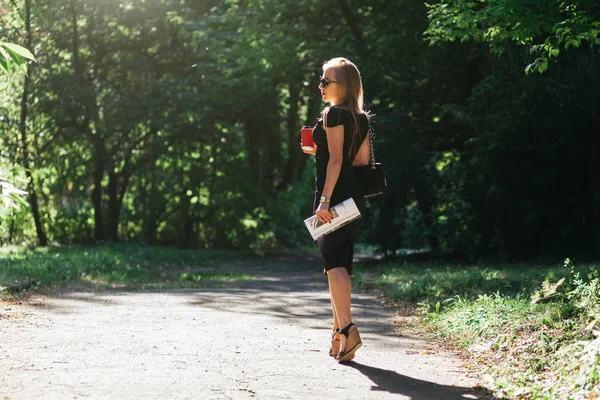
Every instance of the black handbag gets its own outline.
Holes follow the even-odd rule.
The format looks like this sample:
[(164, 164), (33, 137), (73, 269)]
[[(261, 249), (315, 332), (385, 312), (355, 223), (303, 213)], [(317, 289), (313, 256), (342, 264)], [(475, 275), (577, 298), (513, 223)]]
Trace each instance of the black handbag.
[(372, 129), (369, 130), (370, 146), (370, 159), (368, 165), (354, 167), (355, 176), (361, 186), (364, 198), (373, 197), (384, 193), (387, 182), (382, 164), (375, 161), (374, 150), (374, 133)]

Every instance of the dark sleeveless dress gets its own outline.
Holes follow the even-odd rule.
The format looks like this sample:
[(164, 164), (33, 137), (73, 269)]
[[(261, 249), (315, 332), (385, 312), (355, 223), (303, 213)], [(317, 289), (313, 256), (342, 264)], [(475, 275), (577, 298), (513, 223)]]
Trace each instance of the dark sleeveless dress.
[[(313, 211), (318, 207), (326, 179), (327, 167), (330, 156), (327, 143), (327, 136), (322, 124), (327, 127), (344, 126), (343, 160), (339, 176), (330, 200), (331, 207), (342, 202), (352, 196), (362, 214), (364, 210), (364, 201), (362, 191), (353, 171), (352, 162), (356, 154), (349, 154), (352, 141), (352, 136), (355, 129), (355, 119), (358, 124), (359, 146), (365, 139), (369, 129), (369, 120), (365, 114), (354, 115), (351, 111), (335, 107), (331, 107), (324, 118), (319, 119), (313, 130), (313, 141), (317, 144), (316, 159), (316, 190)], [(357, 220), (341, 228), (322, 237), (317, 240), (325, 273), (332, 268), (345, 267), (350, 276), (352, 272), (353, 258), (356, 235)]]

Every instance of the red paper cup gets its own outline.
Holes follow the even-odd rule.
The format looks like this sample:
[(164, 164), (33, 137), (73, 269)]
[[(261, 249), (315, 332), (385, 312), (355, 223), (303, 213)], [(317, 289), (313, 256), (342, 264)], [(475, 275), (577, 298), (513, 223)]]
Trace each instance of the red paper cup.
[(303, 126), (301, 130), (301, 146), (303, 150), (307, 150), (308, 151), (313, 150), (314, 146), (314, 145), (312, 137), (313, 127), (309, 126)]

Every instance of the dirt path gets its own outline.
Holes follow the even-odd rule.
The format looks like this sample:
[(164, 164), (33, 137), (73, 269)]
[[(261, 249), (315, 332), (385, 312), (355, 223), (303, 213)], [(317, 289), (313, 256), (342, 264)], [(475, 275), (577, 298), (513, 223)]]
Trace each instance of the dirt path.
[(259, 277), (256, 281), (238, 282), (235, 287), (206, 289), (126, 292), (116, 291), (82, 292), (65, 291), (55, 295), (39, 297), (20, 305), (0, 303), (0, 399), (334, 399), (482, 399), (482, 392), (475, 389), (476, 382), (466, 377), (458, 359), (441, 351), (425, 351), (433, 346), (418, 338), (398, 336), (394, 322), (395, 309), (380, 304), (375, 293), (358, 293), (353, 296), (354, 321), (359, 325), (364, 344), (353, 363), (341, 366), (327, 356), (330, 322), (329, 302), (325, 277), (320, 276), (316, 261), (279, 260), (244, 267), (244, 271)]

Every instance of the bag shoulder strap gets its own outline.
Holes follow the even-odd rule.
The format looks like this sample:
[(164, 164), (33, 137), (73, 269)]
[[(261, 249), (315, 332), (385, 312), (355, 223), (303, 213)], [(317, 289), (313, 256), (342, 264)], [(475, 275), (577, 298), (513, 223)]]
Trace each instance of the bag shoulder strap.
[(376, 164), (374, 151), (374, 145), (375, 133), (369, 122), (369, 129), (368, 133), (370, 142), (370, 164), (373, 170), (376, 168)]

